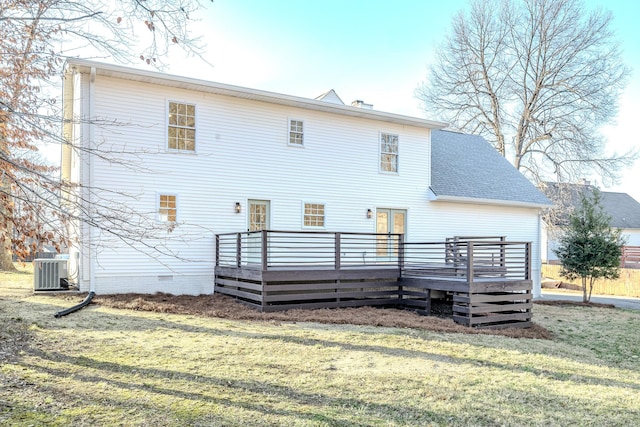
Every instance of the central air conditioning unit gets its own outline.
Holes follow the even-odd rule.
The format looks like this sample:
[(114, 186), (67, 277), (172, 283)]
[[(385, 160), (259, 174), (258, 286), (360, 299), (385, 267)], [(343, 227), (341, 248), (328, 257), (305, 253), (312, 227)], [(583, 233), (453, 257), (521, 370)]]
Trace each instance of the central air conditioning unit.
[(68, 290), (68, 259), (36, 259), (34, 262), (34, 291), (53, 290)]

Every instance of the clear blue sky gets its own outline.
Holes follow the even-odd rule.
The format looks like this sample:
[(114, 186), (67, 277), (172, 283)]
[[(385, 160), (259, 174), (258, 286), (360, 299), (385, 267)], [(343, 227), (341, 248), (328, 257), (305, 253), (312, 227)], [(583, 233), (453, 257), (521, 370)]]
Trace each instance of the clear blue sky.
[[(207, 45), (206, 57), (213, 68), (195, 59), (173, 61), (168, 71), (172, 73), (259, 89), (312, 98), (333, 88), (346, 104), (357, 98), (374, 105), (374, 109), (420, 117), (424, 116), (414, 95), (415, 88), (423, 81), (437, 45), (443, 40), (454, 14), (468, 5), (467, 0), (428, 1), (420, 0), (379, 1), (375, 0), (335, 0), (313, 1), (215, 0), (202, 16), (202, 21), (192, 29), (201, 34)], [(631, 147), (640, 147), (640, 139), (635, 124), (640, 108), (640, 2), (625, 0), (589, 0), (585, 2), (587, 9), (602, 7), (611, 11), (614, 17), (614, 28), (620, 40), (625, 60), (634, 70), (628, 86), (621, 99), (621, 107), (617, 123), (604, 131), (609, 138), (608, 152), (621, 152)], [(627, 192), (640, 202), (640, 160), (633, 168), (625, 172), (619, 185), (609, 190)]]

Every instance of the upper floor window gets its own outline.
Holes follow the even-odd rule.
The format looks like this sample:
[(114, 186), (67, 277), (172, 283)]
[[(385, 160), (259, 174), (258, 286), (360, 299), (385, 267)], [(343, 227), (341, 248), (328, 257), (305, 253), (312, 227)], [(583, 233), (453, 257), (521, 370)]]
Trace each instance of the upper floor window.
[(195, 136), (196, 132), (195, 113), (195, 105), (170, 101), (169, 105), (168, 130), (168, 148), (172, 150), (191, 151), (195, 151)]
[(303, 133), (303, 121), (297, 120), (289, 120), (289, 145), (295, 145), (302, 146), (304, 142)]
[(304, 212), (303, 225), (306, 227), (324, 227), (325, 223), (325, 205), (320, 203), (304, 203)]
[(380, 169), (384, 172), (398, 172), (398, 136), (391, 134), (381, 133), (380, 158)]
[(158, 212), (158, 217), (160, 221), (165, 222), (176, 222), (177, 218), (177, 195), (160, 194), (158, 203), (159, 207)]

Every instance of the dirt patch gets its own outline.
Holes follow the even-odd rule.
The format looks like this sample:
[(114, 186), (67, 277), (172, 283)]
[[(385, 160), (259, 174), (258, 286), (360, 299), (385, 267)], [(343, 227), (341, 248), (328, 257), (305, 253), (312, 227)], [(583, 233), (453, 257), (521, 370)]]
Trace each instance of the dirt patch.
[(548, 278), (544, 278), (541, 283), (542, 288), (557, 289), (575, 290), (576, 291), (582, 290), (582, 286), (575, 284), (563, 282), (564, 281)]
[(583, 302), (566, 300), (539, 300), (534, 303), (542, 305), (559, 306), (575, 306), (586, 307), (609, 308), (615, 308), (615, 305), (611, 304), (598, 303), (594, 302), (586, 302), (588, 303)]
[[(466, 327), (455, 323), (452, 319), (433, 316), (423, 316), (409, 311), (389, 308), (377, 308), (371, 307), (301, 310), (300, 309), (271, 313), (261, 313), (240, 303), (227, 296), (217, 294), (206, 296), (177, 296), (166, 294), (147, 295), (143, 294), (121, 294), (117, 295), (101, 295), (94, 298), (93, 303), (112, 308), (222, 318), (237, 320), (280, 322), (313, 322), (331, 324), (347, 324), (405, 328), (414, 328), (447, 333), (482, 334), (499, 335), (518, 338), (551, 339), (553, 334), (545, 328), (536, 324), (529, 328), (479, 329)], [(65, 299), (74, 299), (67, 295)]]

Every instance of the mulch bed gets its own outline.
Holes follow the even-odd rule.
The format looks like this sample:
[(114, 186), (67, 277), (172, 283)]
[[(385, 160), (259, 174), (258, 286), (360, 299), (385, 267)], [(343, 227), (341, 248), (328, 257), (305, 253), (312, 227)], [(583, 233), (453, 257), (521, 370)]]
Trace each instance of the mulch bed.
[[(423, 316), (410, 311), (388, 308), (367, 307), (305, 310), (298, 309), (272, 313), (261, 313), (238, 302), (232, 298), (219, 294), (195, 296), (181, 295), (177, 296), (159, 293), (154, 295), (138, 294), (99, 295), (94, 298), (93, 303), (113, 308), (164, 313), (191, 315), (239, 320), (277, 322), (312, 322), (330, 324), (346, 324), (404, 328), (413, 328), (446, 333), (483, 334), (507, 336), (516, 338), (551, 339), (553, 334), (542, 326), (535, 324), (529, 328), (479, 329), (466, 327), (455, 323), (452, 319), (435, 316)], [(446, 307), (440, 307), (441, 316), (445, 316)]]

